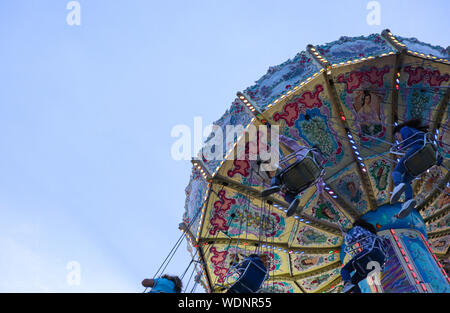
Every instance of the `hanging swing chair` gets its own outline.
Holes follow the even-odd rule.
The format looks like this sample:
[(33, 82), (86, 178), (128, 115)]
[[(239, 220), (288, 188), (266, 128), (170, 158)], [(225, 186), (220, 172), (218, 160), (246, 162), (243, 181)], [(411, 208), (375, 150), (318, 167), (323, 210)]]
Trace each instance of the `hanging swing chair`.
[(350, 243), (347, 247), (346, 245), (344, 251), (353, 261), (353, 266), (356, 271), (362, 276), (366, 276), (372, 270), (368, 268), (368, 264), (373, 261), (377, 262), (381, 266), (380, 271), (384, 271), (384, 265), (388, 258), (388, 247), (384, 239), (378, 236), (374, 239), (369, 236), (362, 236), (355, 241)]
[[(262, 285), (269, 277), (269, 273), (264, 263), (259, 255), (253, 254), (244, 259), (242, 262), (235, 265), (229, 268), (226, 275), (226, 282), (229, 287), (224, 287), (227, 289), (227, 293), (257, 293), (260, 289)], [(235, 277), (237, 275), (238, 277), (235, 282), (231, 284), (229, 281), (231, 277)]]
[(421, 148), (414, 153), (409, 156), (404, 160), (404, 164), (407, 171), (409, 175), (413, 177), (417, 177), (424, 173), (428, 169), (435, 165), (440, 165), (440, 161), (442, 158), (439, 153), (438, 149), (435, 143), (433, 142), (431, 133), (419, 133), (421, 137), (406, 145), (403, 144), (414, 137), (418, 137), (418, 133), (412, 136), (395, 145), (390, 149), (390, 153), (401, 156), (405, 156), (409, 148), (416, 144), (423, 144)]
[(279, 175), (282, 185), (277, 188), (271, 187), (262, 191), (262, 197), (267, 197), (272, 194), (284, 189), (291, 193), (299, 194), (300, 193), (316, 183), (324, 175), (325, 171), (319, 160), (320, 153), (318, 149), (305, 147), (293, 152), (280, 160), (280, 171)]

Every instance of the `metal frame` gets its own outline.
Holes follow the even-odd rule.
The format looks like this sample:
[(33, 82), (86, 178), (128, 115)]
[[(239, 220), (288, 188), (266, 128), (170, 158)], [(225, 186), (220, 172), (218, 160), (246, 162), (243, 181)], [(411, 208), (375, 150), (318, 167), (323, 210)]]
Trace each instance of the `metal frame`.
[[(358, 241), (352, 244), (352, 246), (345, 246), (344, 252), (352, 258), (359, 259), (365, 256), (369, 253), (375, 249), (379, 249), (383, 254), (387, 260), (388, 256), (387, 251), (387, 246), (382, 241), (386, 240), (379, 236), (376, 237), (370, 245), (368, 244), (370, 236), (365, 236)], [(361, 254), (362, 251), (366, 251), (365, 253)], [(354, 244), (359, 244), (355, 247), (352, 247), (356, 245)], [(383, 263), (382, 268), (385, 267)]]

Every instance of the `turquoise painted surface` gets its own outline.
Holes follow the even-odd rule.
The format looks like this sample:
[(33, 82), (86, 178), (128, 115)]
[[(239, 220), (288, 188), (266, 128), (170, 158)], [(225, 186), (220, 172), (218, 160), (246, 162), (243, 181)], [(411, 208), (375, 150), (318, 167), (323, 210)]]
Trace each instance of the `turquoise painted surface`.
[(420, 275), (425, 283), (429, 283), (433, 289), (433, 292), (440, 293), (450, 293), (450, 286), (447, 282), (445, 278), (441, 273), (440, 269), (438, 266), (422, 240), (418, 234), (410, 233), (400, 233), (399, 236), (403, 242), (407, 251), (411, 254), (411, 258), (419, 272)]
[(400, 211), (402, 203), (398, 203), (393, 205), (384, 205), (378, 208), (378, 210), (369, 212), (363, 216), (363, 219), (377, 227), (377, 230), (380, 231), (392, 229), (415, 229), (421, 233), (427, 238), (425, 222), (419, 212), (415, 209), (406, 219), (399, 219), (394, 216)]

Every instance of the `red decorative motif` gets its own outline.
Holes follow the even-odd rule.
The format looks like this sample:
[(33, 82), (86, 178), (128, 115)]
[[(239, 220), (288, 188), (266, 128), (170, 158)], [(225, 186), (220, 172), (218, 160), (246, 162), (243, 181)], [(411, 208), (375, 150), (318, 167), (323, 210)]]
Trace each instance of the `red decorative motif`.
[(303, 93), (300, 97), (295, 98), (292, 102), (287, 103), (283, 108), (282, 113), (278, 112), (273, 115), (273, 119), (276, 121), (283, 119), (288, 127), (292, 127), (299, 116), (300, 110), (306, 108), (312, 108), (317, 107), (319, 108), (323, 105), (320, 99), (320, 94), (324, 89), (322, 85), (317, 85), (314, 92), (307, 91)]
[(226, 193), (225, 190), (221, 190), (218, 194), (221, 200), (216, 201), (213, 206), (214, 208), (210, 222), (212, 229), (209, 231), (210, 235), (216, 235), (217, 231), (228, 231), (229, 226), (225, 218), (226, 212), (231, 209), (231, 205), (236, 203), (236, 199), (230, 199), (225, 196)]
[(218, 266), (214, 268), (214, 273), (217, 277), (218, 275), (218, 283), (224, 283), (225, 281), (226, 275), (228, 271), (228, 269), (224, 267), (220, 266)]
[(224, 261), (225, 261), (227, 254), (228, 256), (228, 251), (223, 251), (219, 252), (215, 247), (211, 247), (210, 251), (214, 254), (213, 255), (210, 260), (213, 264), (214, 270), (214, 274), (219, 277), (218, 278), (218, 283), (223, 283), (226, 277), (226, 276), (228, 269), (222, 266)]
[(229, 177), (233, 177), (235, 174), (239, 174), (245, 177), (249, 176), (249, 172), (250, 164), (248, 160), (234, 160), (233, 162), (234, 168), (229, 170), (227, 173), (227, 174)]
[(297, 119), (299, 115), (299, 111), (298, 104), (296, 103), (288, 103), (283, 107), (283, 111), (282, 113), (278, 112), (273, 115), (273, 120), (278, 121), (281, 119), (285, 120), (286, 124), (288, 127), (292, 127)]
[(260, 149), (264, 149), (264, 151), (268, 151), (268, 146), (265, 140), (261, 140), (267, 135), (263, 132), (258, 130), (256, 136), (257, 134), (256, 142), (252, 140), (253, 141), (246, 142), (245, 147), (243, 154), (238, 155), (238, 159), (233, 161), (233, 168), (227, 171), (227, 175), (232, 178), (235, 174), (239, 174), (244, 177), (248, 177), (250, 174), (249, 170), (250, 168), (250, 164), (249, 160), (255, 160), (260, 153)]
[(320, 108), (322, 105), (322, 103), (319, 96), (320, 94), (324, 89), (322, 85), (317, 85), (316, 87), (315, 85), (315, 89), (314, 93), (312, 93), (308, 91), (302, 94), (302, 96), (297, 101), (305, 105), (303, 107), (309, 108), (311, 109), (315, 107)]
[(440, 71), (438, 70), (426, 69), (422, 67), (413, 68), (410, 66), (404, 68), (405, 72), (409, 74), (409, 78), (407, 82), (408, 86), (410, 86), (421, 82), (428, 83), (429, 86), (436, 87), (440, 86), (444, 81), (447, 82), (450, 78), (450, 74), (441, 75)]
[(271, 215), (273, 217), (275, 221), (271, 220), (269, 221), (274, 224), (272, 225), (278, 225), (274, 227), (272, 232), (266, 232), (265, 236), (268, 237), (275, 237), (279, 228), (280, 227), (277, 227), (281, 221), (281, 217), (278, 214), (274, 213), (270, 213), (270, 217)]
[(219, 252), (215, 247), (211, 247), (211, 251), (214, 255), (211, 258), (211, 262), (215, 264), (213, 265), (217, 265), (222, 263), (225, 261), (227, 254), (228, 256), (228, 251), (225, 251)]
[(380, 70), (374, 67), (367, 71), (352, 71), (349, 75), (347, 79), (344, 74), (339, 75), (337, 79), (338, 83), (346, 83), (346, 88), (348, 93), (352, 93), (355, 90), (360, 87), (363, 82), (367, 82), (374, 86), (383, 87), (384, 75), (390, 72), (389, 66), (386, 66)]

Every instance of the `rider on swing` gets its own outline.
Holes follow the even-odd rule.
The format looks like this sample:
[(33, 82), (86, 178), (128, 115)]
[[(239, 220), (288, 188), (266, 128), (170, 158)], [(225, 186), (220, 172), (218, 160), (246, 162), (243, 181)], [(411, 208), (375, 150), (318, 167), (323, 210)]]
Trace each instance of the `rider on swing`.
[[(290, 204), (287, 213), (287, 217), (292, 216), (295, 212), (298, 206), (300, 201), (297, 197), (298, 193), (295, 193), (285, 189), (281, 189), (282, 182), (280, 177), (281, 171), (278, 169), (274, 171), (269, 171), (269, 175), (271, 179), (271, 187), (267, 189), (263, 192), (263, 196), (277, 192), (282, 191), (284, 194), (283, 199)], [(295, 153), (297, 160), (301, 160), (307, 155), (309, 151), (312, 151), (313, 155), (316, 160), (320, 165), (324, 162), (324, 158), (320, 153), (315, 150), (311, 150), (304, 146), (299, 145), (295, 140), (283, 135), (280, 135), (280, 142), (290, 149), (291, 151)], [(323, 192), (323, 180), (320, 178), (317, 182), (316, 186), (319, 193)], [(316, 146), (314, 148), (318, 150)]]
[[(354, 293), (361, 293), (358, 283), (363, 280), (368, 276), (369, 272), (368, 268), (371, 261), (375, 261), (381, 266), (385, 263), (386, 259), (385, 249), (385, 245), (381, 238), (377, 236), (376, 228), (371, 224), (362, 219), (360, 219), (354, 222), (353, 227), (347, 234), (345, 237), (345, 244), (348, 249), (356, 245), (358, 253), (351, 258), (341, 270), (341, 276), (344, 283), (343, 293), (351, 292)], [(354, 271), (356, 272), (352, 277), (351, 273)]]
[[(397, 140), (401, 142), (400, 148), (407, 149), (406, 153), (399, 161), (392, 173), (392, 178), (395, 186), (390, 199), (391, 204), (397, 203), (403, 193), (405, 193), (405, 200), (400, 211), (397, 216), (398, 218), (402, 219), (408, 216), (412, 212), (416, 205), (416, 202), (413, 198), (413, 192), (411, 182), (414, 178), (407, 172), (404, 162), (412, 155), (424, 146), (424, 133), (428, 131), (428, 126), (422, 125), (422, 121), (419, 119), (413, 119), (398, 125), (394, 128), (393, 133)], [(441, 165), (443, 160), (441, 156), (439, 156), (436, 165)]]

